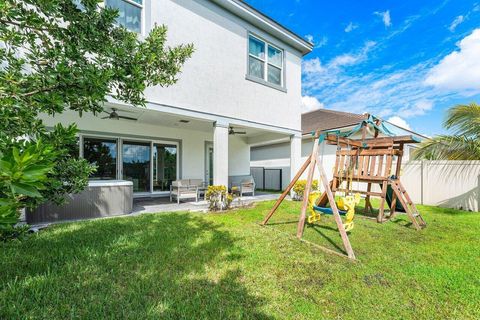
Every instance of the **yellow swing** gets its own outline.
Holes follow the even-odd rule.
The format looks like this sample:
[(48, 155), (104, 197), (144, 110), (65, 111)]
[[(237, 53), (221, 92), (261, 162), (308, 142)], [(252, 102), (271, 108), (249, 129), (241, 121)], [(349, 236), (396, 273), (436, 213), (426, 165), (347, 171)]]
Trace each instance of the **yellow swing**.
[[(350, 164), (346, 166), (350, 172), (345, 173), (349, 176), (349, 182), (347, 179), (347, 188), (349, 195), (347, 195), (347, 191), (345, 191), (344, 196), (336, 199), (336, 204), (339, 210), (340, 215), (345, 215), (345, 221), (343, 225), (346, 231), (350, 231), (354, 228), (354, 224), (355, 206), (359, 204), (360, 200), (360, 193), (355, 193), (353, 196), (351, 191), (353, 187), (353, 173), (354, 171)], [(326, 214), (332, 215), (333, 213), (331, 208), (318, 207), (318, 203), (321, 198), (321, 194), (318, 192), (313, 192), (309, 194), (308, 205), (308, 209), (309, 213), (308, 222), (313, 223), (321, 220), (321, 213)], [(340, 171), (339, 181), (342, 181), (342, 171)], [(322, 151), (322, 162), (323, 160), (323, 149)]]
[(348, 189), (350, 194), (343, 197), (339, 197), (336, 201), (337, 206), (339, 210), (346, 211), (345, 217), (345, 221), (344, 226), (346, 231), (351, 231), (354, 227), (354, 221), (353, 223), (355, 212), (355, 208), (360, 202), (361, 196), (360, 198), (360, 193), (355, 193), (353, 196), (351, 193), (353, 182), (353, 170), (351, 170), (349, 187)]

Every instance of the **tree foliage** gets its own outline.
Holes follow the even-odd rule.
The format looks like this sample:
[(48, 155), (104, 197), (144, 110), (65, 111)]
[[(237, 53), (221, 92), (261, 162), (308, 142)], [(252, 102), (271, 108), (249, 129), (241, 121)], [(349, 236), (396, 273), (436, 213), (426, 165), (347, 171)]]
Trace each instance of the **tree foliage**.
[(167, 31), (166, 26), (154, 26), (148, 35), (142, 39), (136, 34), (116, 25), (117, 10), (101, 7), (102, 0), (5, 0), (0, 2), (0, 178), (0, 222), (13, 222), (18, 214), (18, 209), (27, 206), (34, 206), (45, 200), (61, 202), (65, 193), (78, 192), (86, 186), (88, 176), (94, 168), (82, 159), (78, 159), (76, 135), (77, 129), (75, 125), (46, 128), (39, 115), (54, 115), (69, 110), (78, 112), (80, 116), (85, 112), (100, 113), (108, 96), (135, 106), (145, 106), (144, 90), (149, 86), (168, 86), (174, 84), (183, 65), (193, 52), (193, 46), (189, 44), (170, 47), (166, 45)]
[(474, 102), (468, 105), (458, 105), (448, 110), (444, 125), (445, 128), (452, 131), (452, 135), (440, 135), (425, 141), (420, 144), (420, 148), (415, 151), (414, 156), (417, 159), (444, 160), (480, 160), (480, 106)]

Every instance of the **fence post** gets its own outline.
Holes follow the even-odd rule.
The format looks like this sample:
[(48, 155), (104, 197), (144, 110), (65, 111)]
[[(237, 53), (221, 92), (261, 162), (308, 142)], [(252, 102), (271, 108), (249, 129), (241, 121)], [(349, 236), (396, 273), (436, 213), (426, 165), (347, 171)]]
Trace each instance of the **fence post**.
[(421, 176), (420, 182), (421, 190), (421, 204), (424, 205), (424, 164), (425, 160), (421, 160), (421, 166), (420, 170)]
[(263, 168), (263, 172), (262, 170), (263, 176), (262, 180), (263, 182), (263, 190), (265, 190), (265, 172), (266, 170), (264, 166)]
[(477, 199), (477, 206), (476, 211), (480, 211), (480, 175), (478, 175), (478, 181), (477, 186), (478, 184)]
[[(282, 182), (283, 174), (283, 169), (279, 169), (280, 171), (280, 183), (279, 187), (280, 191), (283, 191), (283, 180)], [(480, 179), (479, 180), (480, 182)], [(480, 184), (479, 185), (480, 187)]]

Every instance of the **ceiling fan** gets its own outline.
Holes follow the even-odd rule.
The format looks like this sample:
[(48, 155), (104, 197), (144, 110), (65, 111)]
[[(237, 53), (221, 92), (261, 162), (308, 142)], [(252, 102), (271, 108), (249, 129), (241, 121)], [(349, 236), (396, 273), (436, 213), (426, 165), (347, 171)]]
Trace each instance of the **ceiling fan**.
[(246, 134), (246, 131), (236, 131), (234, 127), (229, 127), (229, 135), (233, 135), (238, 134), (242, 135)]
[[(137, 121), (138, 119), (131, 117), (123, 116), (119, 115), (118, 110), (114, 108), (112, 108), (110, 113), (109, 113), (105, 111), (103, 112), (109, 115), (108, 116), (101, 118), (104, 119), (118, 120), (123, 119), (128, 120)], [(124, 112), (131, 113), (133, 112), (127, 111), (121, 111)]]

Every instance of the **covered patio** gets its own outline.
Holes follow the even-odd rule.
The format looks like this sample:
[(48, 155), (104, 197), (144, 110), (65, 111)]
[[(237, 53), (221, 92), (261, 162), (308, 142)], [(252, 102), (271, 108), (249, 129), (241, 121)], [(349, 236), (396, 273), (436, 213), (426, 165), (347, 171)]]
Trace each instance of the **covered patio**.
[[(294, 131), (284, 128), (168, 106), (148, 103), (147, 108), (139, 108), (108, 102), (103, 114), (85, 114), (79, 118), (76, 112), (68, 112), (43, 119), (48, 126), (76, 123), (78, 128), (79, 156), (96, 165), (97, 169), (90, 178), (92, 187), (101, 184), (111, 184), (128, 182), (132, 185), (130, 193), (125, 199), (133, 199), (133, 211), (131, 203), (123, 209), (113, 210), (119, 202), (118, 198), (105, 197), (106, 191), (100, 190), (97, 197), (87, 199), (91, 208), (83, 208), (85, 212), (76, 215), (79, 207), (65, 208), (64, 213), (49, 215), (48, 221), (34, 221), (38, 223), (77, 219), (81, 216), (88, 218), (123, 215), (131, 213), (175, 211), (203, 211), (208, 208), (206, 202), (194, 199), (180, 199), (180, 203), (170, 201), (172, 185), (180, 180), (197, 181), (205, 188), (210, 185), (223, 185), (230, 189), (235, 181), (250, 178), (250, 148), (254, 145), (279, 141), (290, 141), (292, 168), (300, 161), (300, 137), (296, 136)], [(245, 202), (249, 202), (275, 199), (276, 195), (246, 193), (233, 205), (240, 205)]]
[[(208, 211), (208, 203), (203, 199), (197, 202), (182, 202), (179, 204), (170, 201), (168, 197), (157, 197), (153, 198), (134, 198), (132, 215), (138, 215), (146, 213), (171, 212), (204, 212)], [(248, 206), (256, 202), (272, 200), (276, 200), (280, 195), (279, 193), (256, 192), (255, 196), (246, 196), (233, 198), (232, 207), (239, 207)]]

